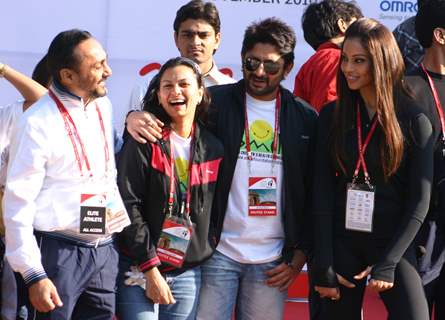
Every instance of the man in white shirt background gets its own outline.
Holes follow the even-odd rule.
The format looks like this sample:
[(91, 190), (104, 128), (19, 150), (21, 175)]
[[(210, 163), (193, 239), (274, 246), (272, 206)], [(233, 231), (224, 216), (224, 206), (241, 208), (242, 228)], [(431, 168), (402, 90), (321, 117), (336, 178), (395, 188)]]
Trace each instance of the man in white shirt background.
[[(221, 41), (220, 22), (219, 14), (215, 5), (211, 2), (204, 2), (200, 0), (192, 0), (178, 9), (173, 25), (174, 29), (174, 40), (181, 56), (188, 58), (196, 62), (201, 69), (204, 79), (204, 85), (207, 87), (235, 82), (235, 80), (219, 71), (214, 61), (213, 56), (219, 47)], [(157, 72), (153, 71), (147, 75), (133, 88), (130, 100), (129, 111), (136, 110), (140, 110), (142, 100), (145, 95), (148, 85)], [(126, 119), (127, 123), (136, 122), (148, 120), (143, 112), (131, 112)], [(131, 128), (131, 125), (126, 128)]]

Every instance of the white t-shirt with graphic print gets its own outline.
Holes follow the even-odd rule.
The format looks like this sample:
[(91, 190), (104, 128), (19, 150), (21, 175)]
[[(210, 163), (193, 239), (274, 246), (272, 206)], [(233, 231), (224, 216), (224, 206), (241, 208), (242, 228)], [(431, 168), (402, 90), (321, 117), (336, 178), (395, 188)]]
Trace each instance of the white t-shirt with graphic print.
[(280, 257), (284, 242), (284, 234), (281, 209), (282, 195), (282, 166), (281, 147), (279, 142), (277, 158), (273, 164), (272, 148), (274, 135), (276, 101), (261, 101), (247, 95), (246, 100), (252, 158), (250, 162), (250, 177), (276, 177), (276, 206), (277, 214), (273, 216), (249, 216), (249, 162), (245, 145), (245, 135), (244, 135), (237, 161), (229, 196), (221, 237), (217, 250), (223, 254), (238, 262), (255, 264), (273, 261)]
[(179, 179), (181, 193), (184, 197), (187, 187), (188, 175), (189, 163), (190, 159), (191, 137), (185, 138), (181, 137), (172, 130), (170, 136), (170, 142), (173, 146), (174, 160), (174, 166)]

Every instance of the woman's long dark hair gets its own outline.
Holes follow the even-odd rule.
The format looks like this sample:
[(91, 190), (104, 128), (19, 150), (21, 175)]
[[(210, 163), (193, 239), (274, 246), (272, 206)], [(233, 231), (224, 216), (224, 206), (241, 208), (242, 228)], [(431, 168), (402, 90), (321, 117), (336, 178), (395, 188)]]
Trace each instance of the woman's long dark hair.
[(163, 64), (159, 72), (151, 81), (142, 102), (142, 109), (153, 114), (166, 125), (169, 126), (172, 120), (159, 102), (157, 94), (160, 88), (160, 82), (162, 77), (166, 70), (179, 66), (186, 66), (193, 70), (199, 88), (204, 88), (204, 93), (201, 101), (197, 106), (195, 116), (195, 120), (197, 119), (204, 120), (207, 112), (208, 107), (210, 104), (210, 96), (206, 88), (204, 87), (202, 74), (198, 65), (193, 61), (187, 58), (181, 57), (176, 57), (169, 60)]
[[(376, 115), (378, 123), (378, 128), (382, 131), (383, 137), (380, 142), (380, 160), (385, 180), (394, 174), (400, 165), (404, 149), (404, 141), (401, 129), (397, 119), (394, 100), (397, 93), (405, 89), (402, 80), (404, 72), (404, 62), (397, 44), (391, 32), (384, 26), (375, 20), (367, 18), (362, 18), (353, 23), (347, 30), (345, 34), (345, 42), (351, 39), (358, 39), (367, 53), (371, 62), (370, 71), (372, 76), (376, 99)], [(345, 76), (339, 67), (337, 78), (337, 104), (334, 115), (333, 129), (334, 149), (334, 156), (337, 163), (346, 175), (344, 161), (347, 157), (344, 144), (346, 133), (356, 122), (356, 109), (358, 104), (363, 102), (359, 92), (349, 89)]]

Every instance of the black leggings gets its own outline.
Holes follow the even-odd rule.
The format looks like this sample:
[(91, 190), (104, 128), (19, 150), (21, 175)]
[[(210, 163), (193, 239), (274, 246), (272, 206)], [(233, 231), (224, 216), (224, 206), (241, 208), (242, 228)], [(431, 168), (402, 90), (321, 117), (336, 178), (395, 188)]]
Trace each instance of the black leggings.
[(436, 320), (445, 319), (445, 290), (444, 292), (445, 286), (445, 266), (443, 266), (439, 277), (430, 282), (424, 286), (430, 312), (431, 316), (433, 313), (433, 306), (434, 308), (434, 315)]
[[(336, 243), (334, 247), (334, 262), (336, 272), (355, 284), (356, 288), (350, 289), (340, 285), (340, 290), (341, 298), (336, 301), (325, 299), (324, 307), (326, 312), (324, 314), (326, 319), (357, 320), (361, 320), (361, 311), (366, 282), (365, 280), (359, 281), (354, 280), (353, 276), (364, 270), (369, 265), (378, 260), (377, 257), (383, 252), (371, 244), (365, 245), (360, 241), (355, 241), (351, 239), (336, 239)], [(420, 277), (415, 267), (415, 259), (414, 250), (408, 249), (405, 255), (398, 264), (395, 271), (394, 287), (379, 294), (380, 295), (389, 314), (388, 320), (429, 320), (428, 307)]]

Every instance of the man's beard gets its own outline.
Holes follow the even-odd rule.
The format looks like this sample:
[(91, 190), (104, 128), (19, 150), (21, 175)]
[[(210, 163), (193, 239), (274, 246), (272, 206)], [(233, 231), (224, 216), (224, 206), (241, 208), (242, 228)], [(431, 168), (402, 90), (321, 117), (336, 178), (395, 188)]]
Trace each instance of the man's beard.
[[(258, 97), (265, 96), (266, 96), (272, 93), (276, 90), (280, 83), (282, 79), (276, 84), (275, 83), (271, 85), (270, 83), (270, 79), (266, 76), (262, 78), (259, 78), (252, 74), (249, 75), (244, 72), (244, 78), (246, 81), (246, 90), (250, 95)], [(263, 80), (265, 85), (260, 89), (256, 88), (249, 83), (255, 78), (261, 80)]]
[(91, 92), (91, 98), (93, 99), (103, 97), (107, 95), (107, 88), (105, 87), (101, 88), (97, 88)]

